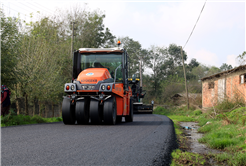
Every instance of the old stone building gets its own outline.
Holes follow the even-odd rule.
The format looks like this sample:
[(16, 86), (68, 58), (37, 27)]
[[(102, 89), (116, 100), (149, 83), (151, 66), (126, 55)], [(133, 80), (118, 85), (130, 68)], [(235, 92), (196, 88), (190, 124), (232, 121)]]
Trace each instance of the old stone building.
[(241, 100), (246, 102), (246, 65), (242, 65), (233, 69), (225, 71), (209, 76), (205, 77), (201, 79), (202, 83), (202, 104), (203, 108), (216, 106), (215, 105), (219, 102), (221, 102), (225, 99), (232, 100)]

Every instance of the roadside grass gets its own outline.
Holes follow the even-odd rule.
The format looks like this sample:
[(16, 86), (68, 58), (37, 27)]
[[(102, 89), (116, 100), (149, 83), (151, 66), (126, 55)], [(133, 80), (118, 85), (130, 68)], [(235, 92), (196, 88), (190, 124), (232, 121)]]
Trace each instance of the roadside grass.
[[(203, 113), (202, 110), (196, 110), (192, 109), (188, 111), (186, 107), (177, 108), (173, 108), (168, 110), (161, 107), (157, 107), (154, 111), (155, 114), (159, 114), (168, 116), (169, 118), (173, 120), (175, 129), (179, 143), (180, 147), (178, 147), (184, 151), (176, 150), (172, 153), (173, 160), (172, 161), (172, 165), (204, 165), (204, 163), (198, 163), (209, 156), (219, 163), (222, 164), (242, 166), (246, 165), (246, 112), (246, 107), (237, 107), (238, 103), (231, 103), (227, 101), (220, 104), (214, 108)], [(197, 121), (200, 127), (198, 131), (205, 134), (198, 142), (206, 144), (209, 148), (218, 149), (223, 151), (223, 153), (217, 154), (203, 155), (192, 153), (185, 151), (186, 148), (184, 144), (186, 138), (183, 135), (183, 131), (178, 123), (181, 122), (185, 122), (189, 121)], [(195, 162), (198, 156), (200, 156), (199, 162)], [(187, 153), (193, 157), (188, 158)]]
[(43, 123), (58, 122), (62, 121), (62, 118), (60, 117), (47, 118), (43, 118), (40, 116), (36, 115), (31, 117), (32, 116), (21, 115), (23, 114), (18, 115), (11, 109), (9, 114), (5, 116), (6, 117), (1, 116), (1, 127), (14, 126), (19, 125), (34, 124)]
[(173, 163), (172, 161), (171, 166), (184, 165), (204, 165), (206, 162), (206, 160), (204, 156), (194, 153), (187, 152), (183, 152), (179, 149), (178, 149), (173, 152), (172, 151)]

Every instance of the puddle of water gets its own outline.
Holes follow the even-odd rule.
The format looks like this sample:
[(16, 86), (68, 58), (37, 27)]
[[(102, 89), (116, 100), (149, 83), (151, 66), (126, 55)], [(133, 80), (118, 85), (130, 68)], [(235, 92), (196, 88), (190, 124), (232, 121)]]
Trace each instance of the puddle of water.
[(185, 126), (191, 128), (185, 130), (186, 134), (186, 137), (190, 138), (190, 150), (187, 150), (193, 153), (205, 154), (214, 153), (221, 153), (220, 151), (213, 149), (208, 148), (205, 144), (202, 144), (198, 142), (198, 139), (203, 137), (203, 135), (202, 133), (198, 133), (198, 127), (199, 129), (198, 123), (194, 122), (180, 122), (180, 126), (185, 127)]

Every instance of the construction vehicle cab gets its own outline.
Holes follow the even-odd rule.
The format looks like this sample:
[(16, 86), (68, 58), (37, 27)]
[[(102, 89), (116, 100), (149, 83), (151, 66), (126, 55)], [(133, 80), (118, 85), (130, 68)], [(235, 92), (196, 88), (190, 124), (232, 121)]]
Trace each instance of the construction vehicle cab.
[(78, 124), (87, 124), (90, 122), (93, 124), (99, 124), (103, 122), (107, 124), (115, 124), (116, 121), (121, 122), (123, 117), (125, 117), (125, 121), (129, 122), (133, 122), (133, 102), (131, 98), (132, 92), (128, 80), (127, 52), (122, 48), (116, 47), (114, 48), (82, 48), (75, 52), (74, 51), (73, 64), (73, 76), (72, 83), (66, 83), (64, 89), (67, 96), (64, 96), (62, 107), (62, 115), (64, 124), (75, 124), (76, 120)]

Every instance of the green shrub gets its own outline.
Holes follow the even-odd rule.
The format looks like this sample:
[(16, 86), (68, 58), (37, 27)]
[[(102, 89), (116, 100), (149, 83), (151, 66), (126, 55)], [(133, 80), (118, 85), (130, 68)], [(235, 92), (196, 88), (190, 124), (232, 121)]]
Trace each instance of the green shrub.
[(9, 114), (5, 117), (1, 116), (1, 127), (17, 125), (33, 124), (42, 123), (53, 122), (57, 122), (62, 121), (62, 118), (60, 117), (47, 118), (43, 118), (37, 115), (36, 115), (32, 117), (31, 118), (28, 114), (27, 116), (25, 115), (20, 114), (20, 115), (13, 114)]
[(202, 111), (198, 109), (199, 110), (195, 110), (193, 113), (193, 115), (201, 115), (202, 113)]
[(170, 111), (169, 111), (163, 107), (159, 106), (158, 106), (154, 109), (154, 113), (157, 114), (166, 115), (170, 113)]
[(35, 115), (31, 118), (38, 123), (45, 123), (45, 120), (41, 117), (37, 115)]

